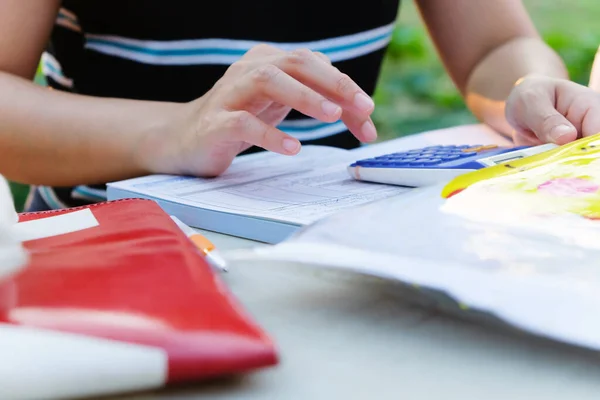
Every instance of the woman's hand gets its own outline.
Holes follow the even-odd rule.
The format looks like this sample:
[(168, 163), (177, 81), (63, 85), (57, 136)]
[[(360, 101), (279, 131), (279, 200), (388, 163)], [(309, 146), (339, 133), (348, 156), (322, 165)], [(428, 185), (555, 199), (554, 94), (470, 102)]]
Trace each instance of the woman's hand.
[(342, 119), (350, 131), (361, 141), (368, 142), (376, 139), (377, 134), (370, 116), (374, 108), (374, 102), (354, 81), (334, 67), (324, 55), (307, 50), (283, 51), (267, 45), (261, 45), (252, 49), (240, 60), (230, 66), (222, 78), (201, 98), (182, 107), (173, 119), (168, 132), (149, 136), (140, 147), (140, 154), (150, 171), (160, 173), (189, 174), (199, 176), (217, 176), (227, 169), (236, 155), (253, 145), (284, 155), (295, 155), (301, 150), (299, 141), (276, 128), (292, 109), (324, 122), (334, 122)]
[(564, 79), (558, 79), (541, 76), (528, 76), (518, 82), (512, 91), (506, 103), (506, 117), (508, 121), (514, 128), (514, 139), (517, 145), (535, 145), (543, 143), (553, 143), (561, 145), (573, 141), (578, 138), (593, 135), (600, 132), (600, 94), (589, 88)]

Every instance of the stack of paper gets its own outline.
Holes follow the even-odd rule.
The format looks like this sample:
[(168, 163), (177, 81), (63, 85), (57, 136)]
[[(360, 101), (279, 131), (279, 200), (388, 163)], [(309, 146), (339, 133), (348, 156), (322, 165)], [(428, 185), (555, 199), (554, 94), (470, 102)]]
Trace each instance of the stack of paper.
[(224, 175), (213, 179), (157, 175), (117, 182), (108, 185), (108, 196), (110, 200), (138, 197), (156, 200), (169, 213), (176, 216), (190, 226), (269, 243), (279, 243), (299, 228), (340, 211), (404, 193), (406, 188), (354, 181), (347, 172), (347, 166), (356, 160), (407, 149), (435, 144), (509, 144), (508, 140), (482, 125), (473, 125), (430, 132), (359, 148), (351, 151), (321, 146), (305, 146), (299, 155), (290, 157), (267, 152), (239, 157)]

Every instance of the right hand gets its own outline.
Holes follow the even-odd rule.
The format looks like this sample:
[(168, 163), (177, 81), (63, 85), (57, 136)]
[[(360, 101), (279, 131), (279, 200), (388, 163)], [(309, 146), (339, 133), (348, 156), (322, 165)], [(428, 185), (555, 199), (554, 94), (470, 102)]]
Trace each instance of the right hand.
[(341, 118), (350, 131), (362, 142), (375, 141), (377, 134), (370, 116), (374, 108), (374, 102), (354, 81), (334, 67), (324, 55), (304, 49), (288, 52), (266, 45), (259, 45), (248, 52), (238, 61), (230, 66), (222, 78), (201, 98), (182, 106), (170, 123), (169, 132), (154, 137), (143, 146), (147, 151), (141, 156), (148, 160), (151, 172), (193, 175), (198, 176), (216, 176), (225, 171), (238, 154), (253, 145), (284, 155), (296, 155), (300, 149), (299, 141), (276, 128), (292, 108), (306, 115), (324, 122), (336, 122)]
[(506, 103), (506, 118), (514, 129), (513, 138), (516, 145), (534, 146), (544, 143), (553, 143), (559, 145), (563, 145), (583, 137), (594, 135), (600, 132), (600, 94), (590, 88), (565, 79), (560, 79), (537, 75), (530, 75), (519, 80), (511, 92)]

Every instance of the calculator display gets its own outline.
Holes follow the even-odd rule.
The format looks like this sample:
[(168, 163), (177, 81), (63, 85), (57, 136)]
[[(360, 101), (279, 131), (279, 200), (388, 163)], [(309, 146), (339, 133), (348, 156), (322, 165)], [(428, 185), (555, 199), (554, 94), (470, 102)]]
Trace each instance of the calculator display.
[(498, 164), (523, 158), (525, 157), (522, 155), (512, 155), (514, 156), (502, 157), (490, 160), (495, 164)]

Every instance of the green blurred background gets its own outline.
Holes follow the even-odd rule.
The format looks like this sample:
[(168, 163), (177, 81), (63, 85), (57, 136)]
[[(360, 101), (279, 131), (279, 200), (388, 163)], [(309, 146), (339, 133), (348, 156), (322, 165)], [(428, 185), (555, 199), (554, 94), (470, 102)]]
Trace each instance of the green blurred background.
[[(412, 1), (408, 1), (403, 4), (399, 17), (399, 22), (389, 49), (375, 98), (377, 105), (375, 120), (382, 139), (387, 139), (420, 131), (476, 121), (466, 108), (449, 78), (447, 77), (421, 22)], [(600, 17), (600, 0), (523, 0), (545, 41), (561, 55), (568, 67), (571, 79), (587, 85), (592, 62), (600, 42), (600, 30), (595, 19)]]
[[(460, 124), (475, 122), (450, 80), (446, 75), (422, 24), (412, 1), (405, 0), (399, 15), (399, 23), (396, 29), (384, 64), (381, 78), (375, 96), (377, 106), (374, 118), (380, 134), (380, 141), (417, 132)], [(600, 17), (600, 0), (523, 0), (537, 26), (547, 43), (561, 55), (568, 67), (571, 79), (586, 85), (595, 53), (600, 43), (600, 30), (597, 26), (596, 18)], [(21, 209), (28, 187), (12, 183), (17, 208)], [(37, 81), (43, 85), (43, 80), (38, 75)], [(494, 0), (472, 0), (476, 1), (496, 1)]]

